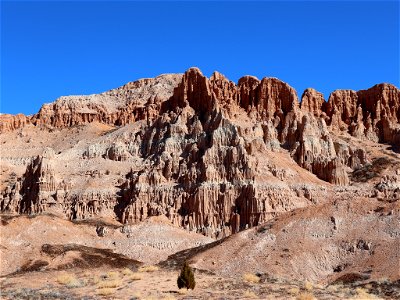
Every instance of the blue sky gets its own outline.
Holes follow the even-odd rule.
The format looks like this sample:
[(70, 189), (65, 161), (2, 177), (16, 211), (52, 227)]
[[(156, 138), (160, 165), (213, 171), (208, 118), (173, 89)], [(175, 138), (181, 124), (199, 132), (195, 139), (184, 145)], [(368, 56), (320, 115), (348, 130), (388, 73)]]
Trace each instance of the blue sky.
[(43, 103), (50, 102), (63, 95), (98, 93), (144, 77), (153, 77), (162, 73), (180, 73), (192, 66), (198, 66), (207, 77), (216, 69), (234, 81), (247, 74), (263, 77), (277, 77), (293, 86), (300, 96), (305, 88), (313, 87), (324, 93), (325, 99), (334, 89), (364, 89), (381, 82), (389, 82), (399, 87), (399, 2), (369, 1), (297, 1), (287, 2), (269, 1), (247, 2), (238, 1), (208, 2), (167, 2), (141, 2), (131, 1), (119, 2), (97, 1), (43, 2), (1, 1), (1, 113), (36, 113)]

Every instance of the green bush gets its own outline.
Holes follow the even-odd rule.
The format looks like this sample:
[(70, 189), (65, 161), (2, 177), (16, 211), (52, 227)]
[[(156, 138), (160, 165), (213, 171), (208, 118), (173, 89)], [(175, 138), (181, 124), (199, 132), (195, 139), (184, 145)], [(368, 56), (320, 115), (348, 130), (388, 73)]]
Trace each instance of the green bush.
[(192, 291), (195, 287), (195, 284), (194, 273), (192, 269), (188, 264), (186, 261), (181, 270), (181, 272), (177, 280), (177, 284), (179, 289), (181, 289), (185, 287), (188, 289), (192, 289)]

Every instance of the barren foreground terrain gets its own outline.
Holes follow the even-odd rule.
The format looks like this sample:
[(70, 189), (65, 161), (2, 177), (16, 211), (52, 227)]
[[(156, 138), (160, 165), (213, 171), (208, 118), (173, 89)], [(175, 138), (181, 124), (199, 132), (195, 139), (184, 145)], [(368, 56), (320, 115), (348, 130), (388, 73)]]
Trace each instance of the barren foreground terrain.
[[(398, 266), (394, 262), (399, 261), (399, 252), (388, 245), (385, 237), (370, 241), (370, 250), (354, 235), (354, 249), (343, 249), (329, 255), (343, 256), (336, 267), (337, 273), (331, 277), (306, 279), (304, 275), (318, 273), (318, 266), (306, 266), (321, 259), (317, 256), (326, 255), (326, 248), (334, 249), (344, 245), (333, 241), (320, 243), (322, 249), (313, 248), (313, 244), (303, 245), (308, 239), (291, 230), (277, 234), (278, 240), (280, 235), (286, 234), (289, 242), (284, 244), (278, 241), (276, 245), (278, 249), (260, 248), (263, 239), (270, 243), (270, 239), (263, 236), (276, 234), (286, 222), (287, 216), (254, 229), (247, 230), (223, 240), (181, 251), (177, 248), (171, 247), (162, 253), (175, 253), (166, 259), (157, 258), (150, 252), (158, 250), (156, 246), (143, 246), (151, 237), (139, 236), (135, 238), (117, 234), (117, 225), (103, 224), (108, 234), (102, 238), (96, 235), (97, 224), (77, 224), (51, 216), (44, 215), (31, 218), (22, 216), (16, 218), (2, 217), (2, 244), (1, 255), (16, 266), (15, 271), (1, 277), (2, 298), (7, 299), (194, 299), (395, 299), (400, 297), (400, 283), (398, 279)], [(196, 288), (192, 290), (178, 289), (176, 283), (180, 267), (186, 259), (190, 261), (195, 270)], [(154, 226), (158, 226), (158, 231), (175, 233), (164, 239), (170, 246), (175, 241), (191, 243), (182, 230), (157, 220), (146, 226), (155, 231)], [(144, 264), (121, 254), (130, 242), (136, 244), (136, 253), (129, 253), (129, 257), (148, 255), (144, 260), (156, 262)], [(384, 217), (392, 209), (399, 211), (398, 207), (391, 206), (380, 210), (376, 216), (391, 225)], [(324, 225), (315, 227), (311, 223), (308, 229), (310, 235), (327, 230)], [(387, 236), (393, 235), (391, 228), (387, 226)], [(320, 267), (327, 270), (326, 262), (320, 262)], [(305, 209), (294, 214), (311, 213)], [(194, 240), (201, 240), (201, 236), (190, 236)], [(116, 241), (108, 250), (109, 240)], [(337, 271), (342, 267), (350, 272)], [(373, 204), (366, 209), (377, 209)], [(34, 233), (43, 235), (39, 240)], [(26, 227), (34, 230), (26, 233)], [(382, 251), (378, 246), (387, 247)], [(288, 248), (280, 249), (281, 244)], [(42, 240), (48, 243), (40, 245)], [(23, 266), (17, 264), (26, 261)], [(367, 254), (373, 249), (374, 254)]]

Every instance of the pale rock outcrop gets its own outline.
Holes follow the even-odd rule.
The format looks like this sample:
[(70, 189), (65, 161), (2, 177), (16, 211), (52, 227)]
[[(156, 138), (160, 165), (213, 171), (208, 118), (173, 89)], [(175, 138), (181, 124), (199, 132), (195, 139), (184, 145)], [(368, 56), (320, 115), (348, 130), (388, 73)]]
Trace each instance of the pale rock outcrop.
[(23, 175), (20, 193), (22, 194), (22, 198), (16, 210), (21, 213), (39, 213), (47, 210), (47, 208), (55, 203), (54, 196), (58, 187), (59, 180), (56, 176), (53, 164), (55, 157), (54, 149), (46, 148), (42, 155), (36, 157), (27, 168), (25, 174)]
[(125, 144), (121, 142), (114, 142), (106, 151), (106, 157), (112, 160), (119, 161), (124, 161), (128, 160), (131, 156)]
[(60, 128), (89, 123), (96, 122), (113, 125), (121, 126), (132, 123), (139, 120), (144, 120), (151, 122), (158, 114), (161, 108), (163, 102), (170, 98), (174, 89), (181, 79), (182, 75), (178, 74), (166, 74), (150, 79), (141, 79), (137, 81), (129, 83), (117, 89), (112, 90), (99, 94), (84, 96), (71, 96), (61, 97), (52, 103), (43, 105), (38, 113), (29, 118), (21, 114), (16, 116), (6, 115), (0, 115), (0, 133), (9, 131), (24, 127), (26, 123), (31, 123), (36, 126), (46, 126)]
[(390, 176), (386, 175), (381, 178), (380, 182), (376, 185), (376, 189), (378, 192), (378, 198), (382, 198), (386, 200), (395, 201), (399, 200), (400, 198), (400, 176), (398, 175), (394, 175)]

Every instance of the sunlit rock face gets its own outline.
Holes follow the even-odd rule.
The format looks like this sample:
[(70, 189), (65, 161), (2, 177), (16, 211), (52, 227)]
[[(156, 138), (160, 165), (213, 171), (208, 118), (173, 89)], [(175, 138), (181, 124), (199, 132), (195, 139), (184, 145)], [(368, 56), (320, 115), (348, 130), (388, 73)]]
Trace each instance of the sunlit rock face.
[[(243, 76), (236, 84), (216, 71), (207, 79), (198, 68), (191, 68), (183, 74), (165, 74), (152, 79), (142, 79), (98, 95), (61, 97), (53, 103), (43, 105), (39, 112), (33, 116), (15, 115), (0, 115), (1, 140), (6, 151), (2, 151), (1, 211), (15, 213), (32, 213), (53, 212), (71, 219), (82, 219), (101, 216), (114, 218), (123, 223), (134, 223), (142, 221), (151, 216), (164, 215), (180, 227), (218, 238), (264, 222), (281, 213), (323, 201), (343, 191), (347, 192), (354, 179), (353, 173), (367, 166), (373, 157), (367, 153), (366, 145), (379, 145), (384, 142), (395, 147), (400, 144), (400, 90), (389, 84), (379, 84), (367, 90), (358, 91), (342, 90), (333, 91), (326, 103), (322, 94), (310, 88), (303, 92), (300, 103), (295, 89), (276, 78), (258, 79), (252, 76)], [(381, 186), (367, 185), (355, 192), (361, 195), (373, 195), (379, 192), (397, 196), (385, 184), (394, 180), (384, 177)]]

